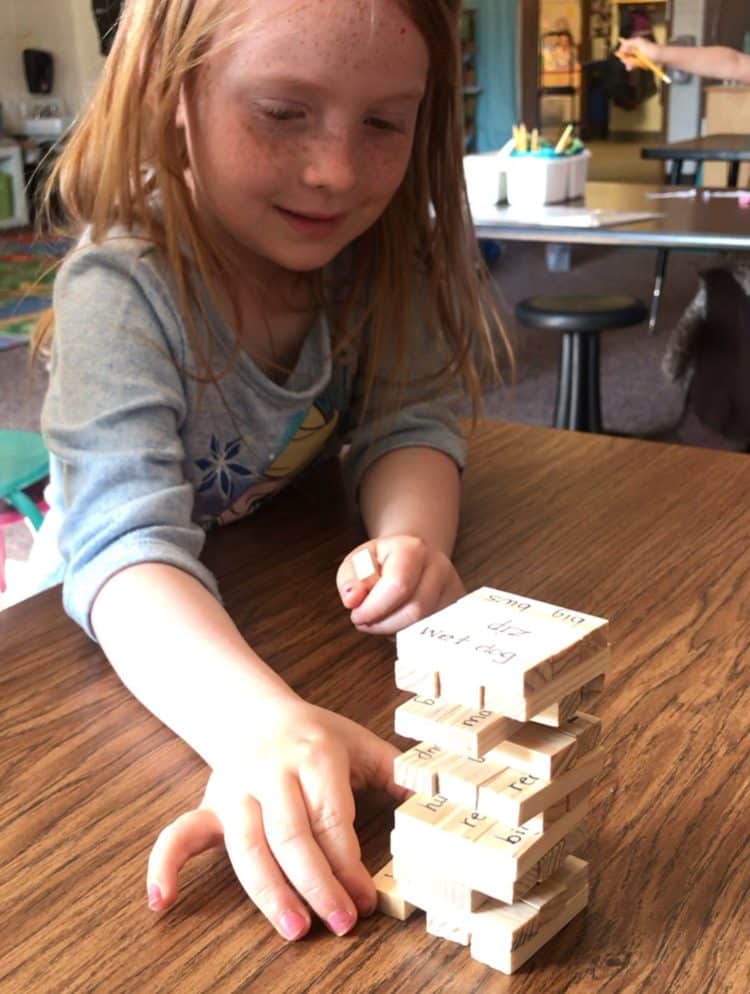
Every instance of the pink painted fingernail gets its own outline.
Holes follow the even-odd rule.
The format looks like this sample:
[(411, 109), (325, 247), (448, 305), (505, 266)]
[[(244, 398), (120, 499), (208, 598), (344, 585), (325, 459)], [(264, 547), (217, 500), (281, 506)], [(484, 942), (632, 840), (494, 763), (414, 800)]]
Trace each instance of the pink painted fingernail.
[(300, 937), (307, 928), (307, 921), (299, 914), (293, 911), (287, 911), (282, 914), (280, 920), (281, 929), (285, 937), (290, 940), (294, 940)]
[(335, 911), (328, 917), (327, 922), (330, 928), (337, 936), (341, 936), (351, 929), (354, 923), (354, 919), (352, 915), (344, 911)]
[(160, 887), (156, 884), (153, 883), (148, 885), (147, 891), (148, 903), (149, 908), (157, 911), (162, 902), (163, 896)]

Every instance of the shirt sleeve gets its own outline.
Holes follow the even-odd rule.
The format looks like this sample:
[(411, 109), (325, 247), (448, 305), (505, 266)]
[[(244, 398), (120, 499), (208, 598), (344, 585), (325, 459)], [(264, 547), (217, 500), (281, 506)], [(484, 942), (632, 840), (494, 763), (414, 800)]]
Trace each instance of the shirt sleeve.
[[(377, 459), (391, 451), (407, 447), (424, 447), (433, 448), (448, 455), (462, 470), (465, 464), (467, 445), (459, 424), (458, 410), (465, 397), (458, 384), (452, 380), (437, 390), (435, 376), (445, 364), (445, 350), (431, 340), (425, 328), (420, 326), (411, 354), (400, 375), (401, 385), (395, 384), (391, 374), (394, 367), (393, 355), (386, 353), (372, 389), (364, 419), (360, 414), (364, 401), (364, 373), (360, 369), (355, 378), (352, 395), (353, 419), (355, 426), (347, 440), (349, 444), (345, 465), (348, 486), (356, 493), (364, 473)], [(382, 410), (393, 413), (378, 414)]]
[(183, 362), (179, 317), (155, 271), (138, 253), (94, 246), (75, 250), (61, 268), (54, 286), (55, 330), (49, 388), (42, 412), (42, 430), (53, 461), (53, 478), (60, 492), (55, 497), (64, 514), (58, 542), (65, 565), (63, 596), (64, 609), (94, 638), (89, 618), (93, 602), (104, 583), (120, 569), (142, 562), (164, 562), (191, 573), (218, 597), (215, 578), (198, 560), (206, 535), (192, 520), (193, 490), (183, 471), (184, 451), (179, 431), (186, 415), (186, 396), (180, 372)]

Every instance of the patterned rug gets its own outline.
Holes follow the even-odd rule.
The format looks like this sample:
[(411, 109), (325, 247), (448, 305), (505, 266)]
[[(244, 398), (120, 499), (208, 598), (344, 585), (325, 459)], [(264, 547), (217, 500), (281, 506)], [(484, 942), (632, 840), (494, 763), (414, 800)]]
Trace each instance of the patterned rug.
[(0, 235), (0, 349), (26, 345), (35, 324), (41, 314), (50, 307), (52, 288), (57, 264), (69, 247), (69, 240), (62, 238), (39, 239), (32, 232), (25, 231), (19, 233)]

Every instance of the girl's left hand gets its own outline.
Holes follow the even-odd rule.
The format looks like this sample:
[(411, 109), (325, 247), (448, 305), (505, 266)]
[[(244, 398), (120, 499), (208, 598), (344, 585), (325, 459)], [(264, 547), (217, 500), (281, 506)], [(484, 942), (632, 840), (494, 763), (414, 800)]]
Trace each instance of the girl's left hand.
[[(337, 574), (337, 585), (343, 605), (351, 612), (351, 620), (358, 630), (370, 634), (393, 634), (426, 616), (453, 602), (465, 593), (463, 584), (448, 556), (441, 550), (414, 536), (398, 535), (368, 541), (354, 550), (342, 561)], [(368, 549), (378, 572), (362, 581), (356, 578), (352, 557), (362, 549)]]

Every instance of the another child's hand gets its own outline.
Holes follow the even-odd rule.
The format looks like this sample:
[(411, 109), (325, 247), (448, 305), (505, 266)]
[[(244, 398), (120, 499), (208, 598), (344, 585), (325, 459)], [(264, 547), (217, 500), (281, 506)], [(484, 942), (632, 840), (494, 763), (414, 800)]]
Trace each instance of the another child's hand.
[(302, 937), (310, 928), (310, 909), (324, 920), (335, 934), (344, 934), (355, 924), (358, 914), (369, 914), (377, 904), (374, 884), (362, 862), (354, 826), (355, 806), (352, 790), (367, 786), (389, 791), (399, 801), (409, 794), (393, 782), (393, 762), (398, 750), (364, 728), (336, 714), (301, 701), (279, 712), (271, 709), (254, 729), (241, 775), (211, 775), (200, 807), (181, 816), (161, 832), (150, 854), (147, 881), (150, 908), (163, 911), (177, 899), (179, 869), (194, 855), (224, 843), (238, 879), (247, 893), (282, 936), (290, 940)]
[(640, 52), (653, 62), (658, 64), (661, 60), (660, 55), (660, 46), (644, 38), (638, 36), (628, 39), (624, 39), (615, 54), (625, 65), (629, 71), (635, 68), (639, 68), (639, 64), (637, 60), (637, 54)]
[[(439, 549), (414, 536), (399, 535), (371, 540), (354, 550), (344, 559), (337, 572), (337, 584), (343, 605), (351, 611), (351, 621), (361, 631), (373, 634), (393, 634), (454, 601), (465, 593), (462, 582), (448, 556)], [(377, 568), (377, 574), (365, 580), (357, 580), (352, 561), (353, 554), (364, 548), (368, 548)]]

